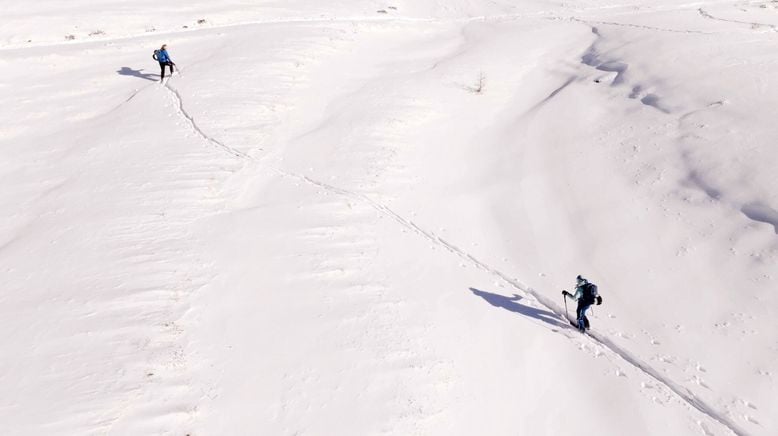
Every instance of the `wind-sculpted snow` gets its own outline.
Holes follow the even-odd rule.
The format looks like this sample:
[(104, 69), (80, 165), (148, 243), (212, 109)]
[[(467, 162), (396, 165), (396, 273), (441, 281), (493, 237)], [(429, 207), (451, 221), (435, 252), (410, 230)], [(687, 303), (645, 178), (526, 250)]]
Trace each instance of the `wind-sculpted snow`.
[(778, 211), (764, 204), (757, 202), (744, 205), (741, 209), (744, 215), (753, 220), (756, 221), (772, 225), (777, 235), (778, 235)]
[[(774, 435), (778, 426), (778, 365), (775, 328), (778, 201), (774, 76), (778, 74), (773, 35), (778, 19), (776, 2), (596, 0), (555, 4), (544, 1), (433, 0), (380, 2), (290, 0), (285, 2), (174, 0), (162, 11), (154, 1), (7, 1), (0, 38), (0, 165), (0, 279), (0, 330), (7, 333), (0, 342), (1, 431), (10, 434), (221, 434), (446, 435), (573, 434)], [(604, 303), (590, 310), (592, 330), (584, 335), (568, 324), (575, 305), (560, 295), (580, 273), (598, 284)], [(151, 53), (164, 42), (181, 69), (161, 84)]]

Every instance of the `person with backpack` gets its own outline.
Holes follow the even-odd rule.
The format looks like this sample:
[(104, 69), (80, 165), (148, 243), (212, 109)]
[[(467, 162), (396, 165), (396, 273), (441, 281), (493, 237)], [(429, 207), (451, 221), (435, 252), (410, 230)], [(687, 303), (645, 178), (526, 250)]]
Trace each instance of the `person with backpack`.
[(170, 66), (170, 71), (171, 77), (174, 72), (174, 68), (175, 64), (170, 57), (166, 49), (166, 44), (163, 44), (159, 50), (154, 50), (153, 58), (158, 61), (161, 69), (161, 80), (159, 81), (164, 81), (165, 76), (165, 72), (166, 66)]
[(598, 305), (602, 304), (602, 298), (598, 293), (597, 286), (578, 274), (576, 284), (576, 290), (574, 294), (571, 294), (565, 290), (561, 291), (565, 298), (570, 298), (577, 302), (576, 317), (577, 315), (577, 328), (582, 332), (589, 329), (590, 325), (586, 313), (591, 306), (596, 303)]

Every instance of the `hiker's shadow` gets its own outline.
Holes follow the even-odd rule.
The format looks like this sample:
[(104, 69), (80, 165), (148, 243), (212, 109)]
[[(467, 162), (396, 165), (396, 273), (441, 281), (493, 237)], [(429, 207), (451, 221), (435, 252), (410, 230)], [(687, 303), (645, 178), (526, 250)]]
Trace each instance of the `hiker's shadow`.
[(159, 80), (159, 74), (145, 73), (144, 74), (143, 69), (135, 70), (131, 68), (127, 67), (123, 67), (116, 72), (120, 75), (137, 77), (146, 80), (155, 81)]
[(502, 295), (486, 292), (473, 288), (469, 288), (475, 295), (483, 298), (486, 302), (495, 307), (502, 308), (532, 318), (542, 321), (558, 328), (566, 327), (566, 325), (560, 321), (558, 316), (552, 312), (524, 305), (518, 302), (523, 298), (515, 293), (512, 297), (507, 297)]

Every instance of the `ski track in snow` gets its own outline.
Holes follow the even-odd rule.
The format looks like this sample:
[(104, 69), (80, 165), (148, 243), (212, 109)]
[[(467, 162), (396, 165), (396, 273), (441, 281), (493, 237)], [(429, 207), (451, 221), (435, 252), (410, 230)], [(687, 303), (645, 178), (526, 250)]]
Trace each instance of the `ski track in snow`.
[[(431, 232), (420, 227), (412, 221), (405, 218), (387, 206), (372, 199), (366, 195), (343, 189), (312, 179), (306, 176), (286, 172), (276, 168), (271, 168), (280, 175), (297, 179), (324, 190), (368, 204), (380, 213), (392, 219), (401, 225), (484, 271), (497, 277), (521, 292), (532, 297), (547, 309), (554, 313), (567, 323), (567, 318), (562, 309), (552, 302), (548, 298), (532, 288), (479, 260), (471, 254)], [(730, 420), (726, 415), (704, 401), (693, 393), (662, 374), (650, 365), (601, 334), (589, 331), (588, 336), (609, 350), (616, 356), (667, 388), (686, 404), (717, 422), (737, 436), (746, 436), (750, 434)]]
[(183, 100), (178, 90), (174, 88), (166, 81), (164, 85), (165, 87), (175, 99), (177, 104), (177, 111), (188, 123), (194, 132), (205, 141), (231, 155), (236, 157), (248, 160), (252, 160), (251, 156), (227, 145), (206, 134), (197, 124), (194, 119), (186, 110), (183, 103)]
[[(307, 176), (285, 171), (279, 168), (264, 164), (269, 169), (283, 177), (297, 179), (307, 184), (368, 205), (380, 213), (422, 237), (443, 248), (474, 266), (500, 279), (525, 295), (533, 297), (537, 302), (558, 316), (567, 325), (568, 318), (563, 310), (544, 295), (523, 283), (519, 279), (511, 277), (497, 269), (492, 267), (456, 245), (419, 226), (387, 206), (361, 193), (340, 188), (318, 181)], [(717, 422), (736, 436), (745, 436), (749, 434), (721, 412), (686, 388), (665, 376), (652, 366), (600, 333), (590, 331), (586, 336), (611, 352), (613, 356), (625, 362), (671, 391), (680, 400), (691, 408)], [(182, 97), (178, 90), (168, 84), (169, 78), (164, 85), (177, 103), (176, 111), (199, 137), (216, 148), (236, 158), (259, 162), (251, 156), (227, 145), (207, 134), (198, 126), (193, 116), (186, 111)], [(703, 422), (697, 421), (704, 434), (711, 434)], [(573, 20), (588, 24), (589, 22), (573, 18)], [(373, 21), (390, 21), (386, 19), (377, 19)], [(477, 19), (467, 19), (472, 22)], [(565, 330), (574, 329), (570, 327)]]

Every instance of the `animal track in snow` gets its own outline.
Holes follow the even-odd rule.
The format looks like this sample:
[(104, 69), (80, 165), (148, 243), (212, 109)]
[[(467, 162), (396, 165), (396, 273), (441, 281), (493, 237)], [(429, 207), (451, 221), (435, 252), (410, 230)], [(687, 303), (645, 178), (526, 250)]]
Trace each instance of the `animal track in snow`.
[(705, 31), (686, 29), (674, 29), (628, 23), (609, 21), (604, 21), (586, 20), (574, 17), (570, 20), (587, 24), (588, 25), (602, 25), (632, 28), (653, 31), (674, 33), (697, 34), (709, 35), (714, 33)]
[(705, 383), (705, 382), (702, 378), (697, 375), (693, 375), (690, 381), (704, 388), (709, 389), (711, 388)]
[(676, 362), (677, 358), (673, 356), (665, 355), (658, 355), (654, 357), (654, 359), (660, 362), (667, 364), (673, 364)]
[(738, 400), (745, 406), (749, 408), (754, 410), (758, 410), (758, 408), (753, 404), (747, 400), (743, 399)]
[(699, 15), (707, 19), (715, 21), (725, 22), (744, 25), (748, 25), (753, 30), (768, 29), (774, 32), (778, 31), (778, 26), (773, 24), (744, 21), (722, 18), (717, 17), (708, 12), (702, 8), (699, 8), (698, 11)]

